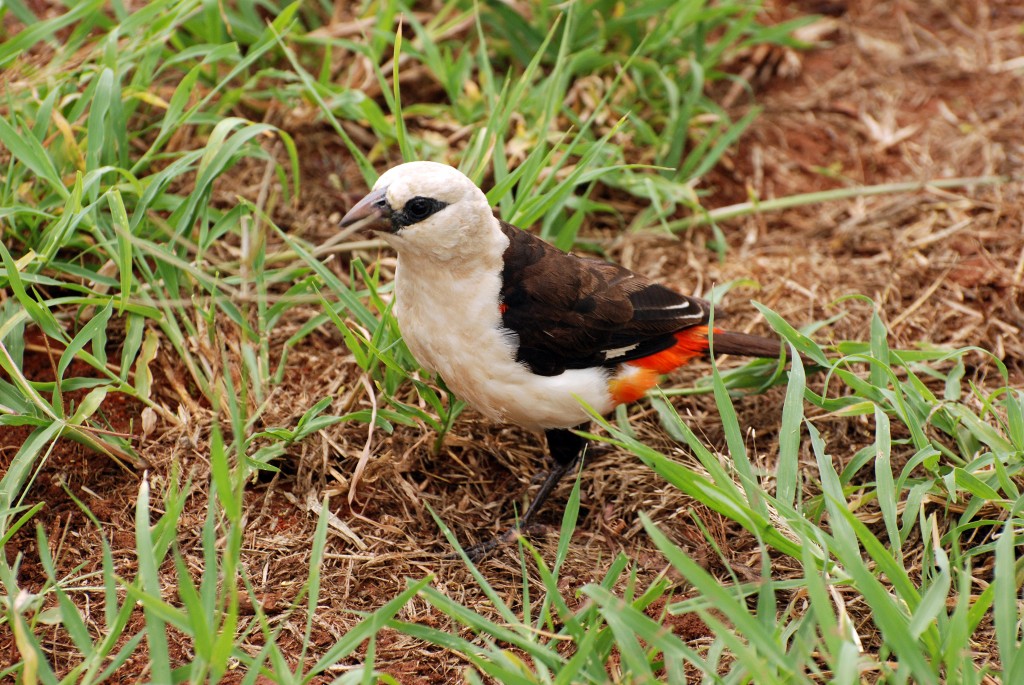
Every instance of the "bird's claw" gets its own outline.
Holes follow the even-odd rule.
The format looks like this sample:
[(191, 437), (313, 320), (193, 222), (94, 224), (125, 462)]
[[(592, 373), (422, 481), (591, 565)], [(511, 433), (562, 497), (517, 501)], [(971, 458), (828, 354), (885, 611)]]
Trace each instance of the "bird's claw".
[[(514, 526), (506, 531), (462, 550), (469, 559), (475, 563), (481, 561), (494, 551), (499, 548), (516, 540), (521, 536), (538, 527), (538, 524), (530, 524), (525, 526)], [(448, 554), (443, 558), (454, 560), (461, 559), (461, 555), (456, 551)]]

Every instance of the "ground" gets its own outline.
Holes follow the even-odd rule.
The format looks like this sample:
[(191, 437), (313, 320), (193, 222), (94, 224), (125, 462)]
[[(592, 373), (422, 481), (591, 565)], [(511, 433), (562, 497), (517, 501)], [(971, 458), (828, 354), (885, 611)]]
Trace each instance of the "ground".
[[(707, 207), (843, 187), (953, 177), (1019, 174), (1024, 153), (1024, 9), (1017, 2), (815, 1), (773, 3), (775, 20), (813, 11), (824, 15), (809, 35), (816, 46), (804, 52), (760, 49), (741, 56), (732, 67), (752, 80), (751, 93), (725, 87), (716, 95), (736, 117), (755, 103), (764, 111), (702, 185)], [(821, 342), (867, 338), (872, 303), (837, 300), (853, 292), (869, 295), (890, 330), (892, 347), (975, 345), (992, 351), (1008, 365), (1013, 385), (1024, 386), (1024, 198), (1019, 181), (867, 197), (804, 206), (721, 224), (729, 245), (722, 260), (714, 250), (712, 229), (702, 227), (679, 235), (625, 233), (603, 224), (586, 228), (587, 239), (601, 244), (611, 258), (684, 292), (705, 293), (715, 284), (744, 279), (726, 298), (730, 327), (764, 333), (766, 326), (748, 300), (763, 302), (796, 326), (846, 314), (814, 335)], [(509, 524), (515, 505), (522, 506), (544, 458), (540, 436), (492, 423), (466, 410), (436, 455), (428, 429), (399, 427), (392, 436), (374, 432), (369, 463), (352, 491), (353, 473), (367, 440), (365, 425), (340, 424), (291, 447), (280, 474), (253, 484), (246, 494), (246, 563), (268, 614), (281, 617), (305, 579), (317, 501), (330, 494), (330, 510), (343, 524), (331, 529), (311, 651), (322, 652), (358, 620), (354, 612), (376, 608), (405, 587), (407, 579), (436, 574), (436, 586), (472, 606), (483, 602), (463, 564), (443, 558), (448, 549), (425, 506), (429, 504), (465, 542), (479, 540)], [(612, 557), (624, 551), (638, 566), (641, 583), (665, 571), (665, 562), (642, 531), (637, 514), (645, 511), (714, 574), (743, 576), (760, 565), (760, 547), (741, 528), (675, 493), (630, 454), (598, 450), (582, 473), (582, 511), (563, 576), (566, 589), (600, 578)], [(66, 493), (82, 499), (105, 527), (121, 576), (133, 575), (133, 509), (141, 477), (74, 443), (60, 441), (40, 469), (27, 499), (47, 503), (35, 518), (48, 535), (59, 571), (100, 568), (98, 535)], [(332, 132), (299, 119), (293, 123), (302, 151), (305, 201), (300, 209), (280, 208), (279, 223), (308, 239), (327, 240), (335, 231), (336, 219), (364, 190)], [(348, 406), (370, 402), (358, 368), (344, 353), (338, 332), (324, 328), (292, 352), (265, 424), (289, 425), (322, 396), (341, 395)], [(139, 406), (109, 402), (103, 406), (113, 430), (134, 434), (156, 492), (172, 475), (172, 463), (201, 483), (208, 469), (201, 444), (209, 418), (209, 408), (187, 405), (183, 425), (144, 433)], [(387, 631), (377, 644), (377, 666), (405, 683), (459, 681), (463, 661)], [(782, 397), (780, 388), (735, 401), (755, 461), (771, 471)], [(710, 397), (700, 395), (676, 400), (693, 428), (711, 446), (724, 447), (719, 421)], [(481, 569), (500, 592), (516, 598), (521, 567), (513, 547), (485, 560)], [(660, 429), (654, 412), (642, 402), (631, 411), (633, 426), (648, 444), (686, 460), (687, 454)], [(10, 560), (20, 552), (22, 585), (43, 581), (33, 530), (24, 530), (4, 549)], [(818, 429), (847, 439), (850, 453), (833, 455), (840, 464), (871, 439), (869, 424), (820, 416)], [(181, 521), (181, 550), (187, 559), (195, 550), (206, 507), (205, 489), (197, 486)], [(542, 519), (552, 528), (533, 537), (545, 556), (554, 555), (559, 509), (572, 483), (564, 483)], [(52, 376), (52, 352), (29, 337), (25, 374), (38, 381)], [(183, 394), (173, 389), (178, 372), (170, 356), (158, 368), (162, 402), (175, 412)], [(404, 608), (402, 618), (443, 627), (448, 620), (418, 601)], [(276, 349), (317, 310), (295, 309), (277, 330)], [(27, 433), (5, 427), (0, 438), (0, 464), (6, 465)], [(699, 642), (707, 628), (690, 616), (669, 623), (683, 638)], [(970, 378), (983, 385), (994, 369), (981, 353), (968, 357)], [(65, 670), (66, 635), (55, 633), (48, 644), (58, 672)], [(727, 566), (691, 524), (699, 516), (727, 556)], [(672, 386), (688, 386), (709, 370), (700, 365), (670, 378)], [(0, 628), (0, 662), (16, 651), (6, 625)], [(223, 193), (251, 192), (262, 172), (254, 172)], [(146, 669), (142, 656), (125, 663), (120, 673), (129, 680)], [(285, 628), (299, 651), (303, 617), (293, 616)], [(102, 597), (85, 590), (74, 596), (98, 606)], [(805, 447), (807, 475), (814, 474), (814, 459)], [(341, 177), (340, 193), (325, 179)], [(619, 202), (626, 216), (640, 208)], [(394, 263), (382, 252), (385, 271)]]

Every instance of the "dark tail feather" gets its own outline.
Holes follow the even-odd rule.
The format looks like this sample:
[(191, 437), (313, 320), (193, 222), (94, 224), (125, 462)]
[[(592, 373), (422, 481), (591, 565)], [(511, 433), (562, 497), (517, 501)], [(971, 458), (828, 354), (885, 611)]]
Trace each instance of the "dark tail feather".
[(722, 331), (716, 329), (713, 334), (712, 342), (715, 355), (727, 354), (756, 357), (774, 358), (779, 356), (782, 348), (780, 340), (776, 339), (736, 332)]

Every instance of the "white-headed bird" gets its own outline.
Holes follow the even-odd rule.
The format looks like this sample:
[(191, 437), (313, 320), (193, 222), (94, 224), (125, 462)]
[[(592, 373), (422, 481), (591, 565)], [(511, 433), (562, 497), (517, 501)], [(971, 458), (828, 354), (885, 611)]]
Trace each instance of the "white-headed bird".
[[(588, 442), (572, 430), (586, 429), (590, 416), (583, 403), (604, 415), (620, 404), (640, 399), (665, 374), (708, 352), (711, 303), (678, 293), (616, 264), (565, 253), (531, 234), (496, 218), (483, 192), (469, 178), (450, 166), (431, 162), (411, 162), (390, 169), (379, 178), (372, 191), (343, 216), (342, 227), (364, 220), (398, 252), (394, 312), (409, 350), (424, 368), (439, 374), (452, 392), (495, 422), (511, 423), (545, 433), (553, 467), (516, 528), (472, 550), (478, 556), (527, 527), (558, 481), (580, 458)], [(780, 356), (779, 340), (715, 329), (713, 333), (714, 353), (766, 357)]]

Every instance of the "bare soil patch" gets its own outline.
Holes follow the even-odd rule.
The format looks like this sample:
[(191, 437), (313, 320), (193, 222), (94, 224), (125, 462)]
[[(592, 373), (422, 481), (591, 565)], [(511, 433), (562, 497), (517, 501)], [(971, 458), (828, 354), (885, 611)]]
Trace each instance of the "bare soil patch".
[[(705, 183), (709, 207), (845, 186), (955, 176), (1019, 174), (1024, 151), (1023, 9), (1015, 2), (863, 2), (774, 3), (773, 16), (786, 19), (802, 11), (826, 11), (825, 44), (807, 52), (755, 52), (736, 62), (737, 73), (754, 67), (754, 99), (765, 111)], [(594, 225), (588, 235), (620, 262), (686, 292), (705, 293), (712, 284), (750, 278), (758, 287), (737, 287), (727, 299), (732, 328), (765, 329), (748, 300), (757, 298), (798, 326), (848, 310), (849, 314), (818, 335), (819, 340), (867, 339), (870, 305), (836, 300), (854, 292), (871, 297), (890, 329), (894, 347), (975, 345), (991, 350), (1008, 365), (1015, 383), (1024, 383), (1024, 239), (1022, 186), (1018, 183), (850, 200), (746, 219), (722, 226), (730, 246), (723, 261), (716, 259), (711, 229), (699, 228), (680, 236), (621, 234)], [(365, 426), (340, 424), (295, 446), (278, 475), (253, 485), (247, 495), (246, 566), (268, 613), (283, 621), (298, 654), (304, 618), (287, 612), (305, 577), (316, 517), (309, 503), (331, 494), (330, 509), (351, 531), (331, 530), (311, 654), (323, 653), (359, 619), (355, 612), (375, 609), (404, 588), (406, 579), (435, 574), (438, 589), (486, 614), (485, 600), (462, 565), (441, 558), (448, 550), (425, 506), (428, 502), (465, 542), (494, 535), (528, 499), (533, 476), (544, 468), (541, 438), (514, 428), (494, 425), (467, 410), (438, 454), (430, 453), (434, 435), (409, 427), (373, 436), (373, 456), (351, 499), (351, 476), (367, 437)], [(600, 579), (611, 558), (623, 551), (636, 563), (643, 584), (667, 569), (642, 530), (636, 513), (646, 511), (693, 556), (715, 574), (745, 576), (760, 566), (760, 548), (741, 528), (679, 495), (628, 454), (598, 450), (581, 475), (583, 509), (562, 578), (571, 607), (573, 588)], [(61, 441), (49, 455), (27, 498), (48, 503), (34, 520), (47, 532), (59, 572), (100, 568), (99, 536), (66, 494), (65, 487), (87, 504), (102, 522), (122, 577), (134, 575), (133, 507), (140, 479), (74, 443)], [(317, 124), (276, 113), (302, 143), (304, 195), (300, 209), (278, 206), (275, 217), (283, 227), (308, 239), (328, 239), (339, 215), (363, 189), (334, 133)], [(370, 405), (357, 369), (336, 332), (324, 329), (292, 351), (286, 376), (263, 420), (268, 425), (291, 425), (312, 403), (331, 394), (350, 406)], [(211, 418), (209, 408), (193, 403), (183, 426), (139, 440), (140, 452), (151, 464), (156, 493), (178, 467), (201, 485), (209, 469), (202, 456)], [(457, 681), (465, 663), (404, 636), (384, 633), (377, 643), (377, 665), (405, 683)], [(783, 391), (774, 390), (736, 401), (754, 459), (771, 472)], [(514, 548), (496, 554), (481, 565), (488, 578), (511, 602), (519, 601), (520, 567)], [(719, 419), (709, 398), (695, 397), (676, 402), (711, 446), (723, 447)], [(841, 436), (850, 453), (834, 455), (840, 463), (872, 439), (871, 426), (843, 418), (819, 424), (831, 443)], [(180, 526), (182, 554), (193, 560), (206, 505), (206, 491), (197, 484)], [(44, 581), (32, 530), (23, 530), (4, 553), (23, 555), (20, 582), (29, 588)], [(660, 428), (653, 412), (643, 402), (631, 411), (635, 428), (650, 445), (688, 459)], [(114, 400), (103, 405), (114, 430), (138, 434), (140, 408)], [(243, 169), (225, 184), (220, 202), (254, 192), (262, 170)], [(172, 412), (183, 402), (172, 360), (165, 363), (159, 398)], [(415, 601), (400, 614), (404, 619), (447, 628), (448, 618)], [(708, 628), (693, 617), (675, 617), (666, 623), (685, 640), (700, 641)], [(553, 558), (560, 512), (552, 505), (543, 517), (551, 532), (533, 537), (545, 555)], [(27, 433), (6, 427), (0, 434), (0, 467), (6, 467)], [(57, 670), (68, 669), (69, 637), (56, 630), (47, 644)], [(276, 333), (275, 350), (316, 311), (294, 310)], [(43, 378), (52, 364), (45, 351), (33, 350), (25, 361), (29, 378)], [(969, 376), (982, 385), (994, 370), (981, 354), (970, 357)], [(695, 515), (706, 524), (726, 556), (723, 561), (692, 525)], [(15, 651), (10, 631), (0, 627), (0, 666)], [(132, 680), (146, 669), (142, 657), (129, 661), (118, 674)], [(101, 612), (102, 596), (83, 591), (74, 598)], [(687, 385), (708, 369), (698, 365), (671, 381)], [(738, 116), (752, 103), (741, 93), (730, 108)], [(806, 452), (808, 481), (813, 481), (813, 458)], [(553, 496), (564, 502), (570, 482)], [(977, 643), (991, 639), (983, 625)], [(777, 575), (790, 573), (781, 559)]]

